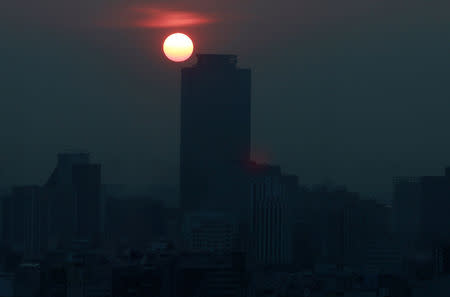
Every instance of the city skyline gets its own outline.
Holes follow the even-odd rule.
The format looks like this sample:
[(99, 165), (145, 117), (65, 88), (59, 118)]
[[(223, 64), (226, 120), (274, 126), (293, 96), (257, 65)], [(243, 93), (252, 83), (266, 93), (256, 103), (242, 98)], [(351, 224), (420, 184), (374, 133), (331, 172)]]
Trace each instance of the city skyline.
[(447, 136), (450, 125), (450, 0), (263, 0), (259, 1), (153, 0), (46, 0), (30, 1), (2, 0), (0, 15), (0, 297), (210, 297), (447, 297), (450, 287), (450, 142)]
[(237, 55), (213, 54), (197, 54), (197, 64), (180, 69), (180, 186), (180, 193), (172, 192), (180, 203), (169, 203), (162, 188), (132, 193), (119, 184), (104, 183), (104, 163), (91, 156), (91, 152), (83, 150), (62, 151), (57, 154), (57, 162), (45, 181), (37, 185), (15, 186), (0, 196), (0, 295), (35, 297), (45, 296), (72, 297), (102, 296), (109, 297), (137, 296), (182, 297), (267, 297), (374, 296), (387, 297), (438, 296), (438, 292), (448, 292), (450, 276), (450, 225), (447, 218), (450, 205), (450, 166), (436, 176), (395, 177), (390, 180), (394, 189), (392, 206), (369, 198), (347, 185), (334, 184), (331, 180), (311, 187), (283, 166), (261, 156), (251, 157), (252, 78), (253, 68), (242, 68)]
[[(302, 184), (316, 184), (327, 178), (370, 196), (390, 196), (392, 176), (439, 175), (441, 167), (450, 164), (450, 142), (444, 137), (449, 120), (446, 114), (449, 93), (448, 22), (448, 4), (444, 1), (411, 1), (404, 10), (402, 1), (367, 3), (349, 0), (338, 4), (328, 1), (315, 5), (289, 0), (281, 2), (282, 12), (278, 13), (262, 3), (251, 5), (228, 2), (214, 8), (200, 0), (187, 4), (181, 1), (165, 8), (158, 2), (149, 4), (150, 17), (157, 21), (178, 6), (184, 16), (195, 16), (196, 24), (183, 24), (173, 27), (123, 28), (119, 26), (101, 26), (95, 21), (116, 15), (99, 1), (79, 20), (76, 12), (83, 11), (83, 5), (46, 0), (38, 7), (20, 7), (13, 1), (6, 1), (1, 18), (3, 38), (0, 59), (2, 67), (1, 116), (0, 134), (6, 141), (0, 149), (0, 183), (4, 188), (14, 184), (42, 183), (49, 173), (56, 153), (67, 148), (87, 148), (105, 167), (105, 183), (175, 184), (178, 178), (179, 94), (179, 65), (173, 65), (163, 57), (160, 43), (167, 34), (180, 29), (191, 35), (196, 42), (196, 53), (233, 53), (239, 55), (241, 66), (253, 68), (252, 142), (256, 158), (281, 165), (287, 172), (299, 175)], [(129, 10), (128, 4), (116, 1), (118, 13)], [(54, 12), (50, 18), (45, 12), (50, 6)], [(253, 14), (255, 7), (260, 10), (258, 17)]]

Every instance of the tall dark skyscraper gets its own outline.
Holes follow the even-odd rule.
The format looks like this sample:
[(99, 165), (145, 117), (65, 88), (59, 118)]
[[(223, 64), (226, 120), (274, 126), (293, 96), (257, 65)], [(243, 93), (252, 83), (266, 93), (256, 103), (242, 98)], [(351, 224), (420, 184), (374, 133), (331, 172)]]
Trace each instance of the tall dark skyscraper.
[(181, 133), (180, 156), (180, 181), (181, 205), (184, 210), (196, 210), (204, 208), (209, 208), (225, 198), (224, 189), (231, 187), (228, 183), (232, 183), (240, 164), (246, 163), (250, 158), (250, 127), (251, 73), (249, 69), (241, 69), (237, 67), (237, 57), (233, 55), (221, 55), (199, 54), (197, 64), (192, 67), (182, 69), (181, 100)]

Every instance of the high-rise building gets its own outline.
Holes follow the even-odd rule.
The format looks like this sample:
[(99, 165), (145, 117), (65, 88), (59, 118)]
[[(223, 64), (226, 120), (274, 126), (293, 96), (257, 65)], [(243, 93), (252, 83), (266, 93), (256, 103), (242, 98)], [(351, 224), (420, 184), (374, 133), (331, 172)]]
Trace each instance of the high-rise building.
[(393, 209), (393, 226), (394, 232), (408, 244), (415, 243), (419, 240), (421, 220), (421, 208), (420, 204), (421, 196), (421, 186), (419, 178), (413, 177), (404, 177), (402, 178), (394, 178)]
[(65, 268), (66, 286), (66, 297), (72, 297), (105, 296), (112, 296), (112, 263), (103, 255), (99, 253), (83, 251), (78, 251), (69, 254), (64, 264)]
[(25, 258), (34, 260), (38, 259), (47, 248), (48, 238), (48, 204), (47, 199), (41, 187), (36, 186), (23, 186), (13, 188), (12, 199), (12, 208), (11, 225), (12, 243), (15, 248), (23, 253)]
[(126, 242), (132, 246), (138, 246), (148, 244), (153, 241), (163, 238), (167, 231), (166, 226), (167, 211), (164, 207), (162, 201), (154, 200), (149, 196), (126, 196), (119, 198), (107, 197), (107, 216), (105, 229), (110, 241), (113, 242)]
[(74, 239), (83, 239), (92, 240), (102, 233), (104, 228), (104, 209), (105, 207), (101, 190), (101, 168), (100, 164), (91, 163), (89, 153), (85, 152), (66, 152), (58, 154), (58, 160), (57, 165), (44, 187), (50, 200), (50, 221), (51, 247), (69, 243)]
[[(181, 205), (184, 210), (188, 211), (232, 206), (231, 198), (239, 199), (237, 194), (233, 187), (239, 187), (239, 182), (234, 180), (238, 177), (241, 166), (250, 159), (250, 110), (251, 88), (251, 74), (249, 69), (242, 69), (237, 67), (237, 57), (233, 55), (220, 55), (198, 54), (197, 64), (192, 67), (182, 69), (181, 86), (181, 130), (180, 153), (180, 183)], [(233, 196), (229, 196), (229, 189), (233, 189)], [(227, 203), (220, 203), (227, 199)]]
[(100, 164), (79, 164), (72, 167), (72, 180), (75, 192), (76, 200), (76, 216), (77, 234), (79, 238), (92, 240), (104, 232), (104, 210), (101, 192), (101, 168)]
[[(29, 263), (25, 262), (20, 265), (17, 268), (15, 272), (14, 285), (14, 296), (27, 296), (34, 297), (40, 296), (41, 287), (40, 270), (40, 264), (31, 262)], [(0, 296), (4, 296), (3, 294)]]
[(421, 185), (422, 199), (421, 203), (422, 217), (421, 215), (422, 225), (421, 231), (423, 240), (435, 244), (450, 243), (450, 221), (448, 218), (448, 213), (450, 209), (450, 168), (447, 168), (444, 176), (423, 176), (421, 179)]
[(186, 251), (196, 253), (225, 254), (230, 254), (237, 251), (238, 245), (238, 223), (233, 217), (226, 213), (204, 212), (200, 212), (198, 213), (190, 213), (185, 216), (183, 227), (183, 237)]
[(394, 210), (396, 221), (397, 231), (404, 234), (410, 234), (409, 237), (417, 238), (423, 244), (437, 246), (450, 243), (450, 222), (448, 219), (448, 211), (450, 208), (450, 168), (447, 168), (444, 176), (424, 176), (414, 179), (398, 178), (394, 179)]
[(223, 255), (211, 254), (187, 254), (180, 258), (175, 267), (174, 276), (174, 285), (175, 289), (174, 296), (187, 297), (192, 297), (196, 296), (203, 297), (238, 297), (247, 296), (246, 291), (246, 282), (245, 259), (244, 255), (239, 253), (235, 254), (227, 254)]
[(403, 253), (401, 247), (399, 246), (397, 238), (393, 238), (388, 236), (382, 239), (375, 239), (367, 241), (365, 256), (363, 259), (363, 266), (364, 272), (370, 275), (385, 274), (391, 274), (398, 275), (402, 272), (403, 258)]
[(449, 275), (450, 273), (450, 246), (446, 245), (448, 246), (443, 246), (437, 247), (433, 249), (433, 266), (434, 274), (437, 275), (443, 275), (441, 274)]
[(6, 243), (11, 243), (12, 237), (12, 217), (13, 219), (12, 210), (12, 199), (11, 194), (9, 195), (2, 196), (0, 201), (1, 205), (1, 240)]
[(249, 252), (251, 253), (251, 263), (257, 265), (281, 265), (292, 264), (292, 234), (291, 215), (289, 207), (288, 187), (289, 185), (277, 166), (270, 166), (264, 165), (259, 168), (260, 172), (253, 177), (253, 181), (251, 185), (250, 212), (250, 233), (251, 239)]
[(57, 154), (57, 165), (46, 185), (49, 186), (58, 184), (59, 185), (72, 185), (72, 169), (74, 165), (89, 164), (90, 162), (90, 156), (88, 152), (82, 151), (70, 151), (66, 152)]

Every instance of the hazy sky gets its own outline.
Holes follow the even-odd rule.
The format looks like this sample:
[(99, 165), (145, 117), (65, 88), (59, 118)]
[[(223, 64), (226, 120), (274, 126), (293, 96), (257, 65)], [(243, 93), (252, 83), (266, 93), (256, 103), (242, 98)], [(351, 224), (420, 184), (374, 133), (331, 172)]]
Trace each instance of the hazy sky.
[(392, 175), (440, 175), (445, 165), (450, 165), (450, 139), (447, 134), (450, 123), (450, 2), (446, 0), (362, 0), (196, 1), (54, 0), (26, 1), (2, 0), (0, 6), (0, 134), (2, 138), (0, 149), (0, 185), (44, 182), (56, 163), (56, 152), (67, 149), (87, 149), (104, 167), (104, 183), (176, 183), (178, 171), (179, 103), (180, 67), (194, 63), (195, 58), (183, 64), (175, 64), (165, 59), (161, 51), (162, 40), (167, 34), (178, 31), (185, 32), (193, 38), (197, 52), (238, 54), (240, 66), (252, 68), (252, 139), (255, 152), (280, 165), (286, 172), (298, 174), (302, 183), (316, 183), (328, 178), (365, 193), (390, 192)]

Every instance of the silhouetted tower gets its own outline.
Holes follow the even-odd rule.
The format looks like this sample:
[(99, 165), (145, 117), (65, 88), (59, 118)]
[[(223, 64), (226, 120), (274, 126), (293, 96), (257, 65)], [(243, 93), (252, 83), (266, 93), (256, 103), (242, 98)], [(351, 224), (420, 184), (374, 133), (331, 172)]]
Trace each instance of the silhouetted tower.
[(212, 199), (224, 199), (218, 197), (217, 188), (236, 174), (237, 165), (247, 162), (250, 157), (250, 110), (251, 88), (251, 75), (250, 70), (237, 68), (237, 57), (233, 55), (219, 55), (199, 54), (197, 64), (192, 67), (182, 69), (181, 100), (181, 132), (180, 155), (180, 183), (181, 205), (184, 210), (199, 210), (215, 203)]
[(12, 241), (13, 247), (23, 252), (26, 260), (37, 260), (46, 252), (48, 239), (48, 217), (49, 211), (47, 198), (40, 186), (21, 186), (19, 187), (14, 187), (12, 192), (12, 231), (13, 239)]
[(58, 163), (52, 174), (45, 185), (45, 188), (50, 198), (50, 230), (52, 242), (67, 243), (74, 239), (83, 239), (92, 240), (100, 239), (100, 235), (104, 229), (104, 203), (101, 191), (101, 164), (90, 163), (90, 156), (88, 152), (66, 152), (58, 154)]
[(276, 265), (291, 264), (292, 258), (292, 247), (289, 193), (291, 185), (291, 178), (287, 178), (281, 174), (280, 166), (260, 165), (259, 172), (255, 172), (251, 185), (250, 229), (251, 239), (249, 252), (252, 258), (251, 263), (257, 265)]
[(72, 166), (72, 177), (76, 198), (76, 217), (78, 237), (82, 239), (96, 239), (103, 232), (103, 221), (101, 191), (101, 168), (100, 164), (81, 164)]
[(394, 210), (396, 221), (396, 233), (412, 242), (419, 240), (422, 244), (439, 246), (443, 244), (446, 245), (450, 244), (450, 220), (448, 220), (448, 211), (450, 208), (450, 168), (445, 168), (445, 176), (423, 176), (416, 178), (394, 178)]

